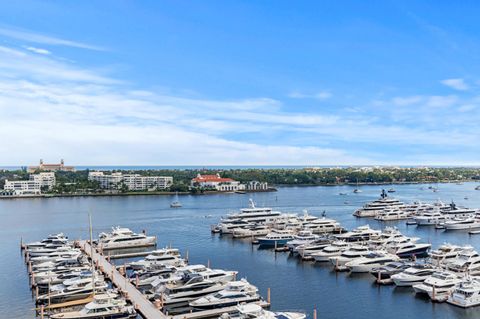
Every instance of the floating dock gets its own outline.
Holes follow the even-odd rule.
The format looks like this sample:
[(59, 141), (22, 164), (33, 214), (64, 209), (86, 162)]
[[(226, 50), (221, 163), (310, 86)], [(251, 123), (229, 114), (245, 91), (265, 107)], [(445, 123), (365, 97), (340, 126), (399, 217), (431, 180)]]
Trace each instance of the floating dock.
[[(102, 255), (90, 246), (89, 242), (85, 241), (79, 241), (78, 246), (82, 249), (85, 254), (91, 258), (99, 270), (103, 272), (108, 277), (109, 277), (113, 284), (124, 293), (126, 298), (132, 303), (137, 311), (146, 319), (167, 319), (168, 317), (150, 301), (125, 277)], [(92, 251), (94, 255), (90, 255)]]

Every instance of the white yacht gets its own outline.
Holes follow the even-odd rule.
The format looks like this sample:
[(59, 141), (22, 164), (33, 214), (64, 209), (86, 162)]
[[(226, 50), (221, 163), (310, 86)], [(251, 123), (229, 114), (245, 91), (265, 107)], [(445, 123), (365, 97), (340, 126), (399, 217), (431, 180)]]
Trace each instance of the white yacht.
[(327, 246), (322, 250), (318, 252), (312, 253), (310, 256), (317, 262), (327, 262), (329, 261), (331, 257), (340, 256), (343, 252), (349, 248), (349, 244), (343, 241), (336, 241), (331, 244), (332, 245)]
[(139, 234), (135, 233), (128, 228), (114, 227), (110, 233), (101, 233), (99, 236), (99, 240), (98, 245), (101, 250), (116, 249), (151, 246), (155, 246), (157, 240), (155, 236), (147, 236), (144, 234)]
[(366, 246), (356, 245), (352, 245), (346, 250), (341, 253), (341, 255), (333, 257), (330, 257), (330, 262), (334, 265), (336, 270), (346, 270), (347, 268), (345, 264), (357, 258), (359, 258), (371, 253), (371, 250)]
[(446, 243), (441, 245), (438, 249), (430, 251), (429, 254), (430, 260), (431, 258), (431, 263), (436, 266), (440, 266), (442, 264), (448, 263), (455, 259), (461, 251), (469, 247), (463, 247)]
[(267, 235), (270, 231), (270, 229), (268, 226), (255, 224), (255, 225), (244, 227), (246, 228), (237, 228), (233, 229), (232, 233), (233, 237), (237, 238), (254, 237), (263, 236)]
[(448, 297), (447, 302), (453, 305), (458, 306), (464, 308), (472, 307), (480, 305), (480, 282), (478, 279), (468, 278), (464, 278), (461, 282), (457, 284), (452, 294)]
[(208, 268), (203, 265), (199, 264), (200, 265), (191, 265), (183, 267), (177, 268), (177, 272), (181, 274), (186, 278), (193, 277), (199, 275), (208, 280), (216, 282), (220, 282), (224, 283), (235, 280), (238, 273), (237, 271), (231, 271), (220, 269), (212, 269)]
[(147, 256), (146, 255), (145, 259), (129, 263), (128, 265), (131, 269), (136, 270), (142, 269), (150, 267), (161, 266), (183, 266), (186, 264), (185, 260), (176, 255), (165, 254), (161, 255), (155, 255), (151, 254)]
[(425, 211), (421, 213), (418, 213), (414, 215), (413, 219), (417, 225), (418, 226), (428, 226), (435, 225), (443, 223), (447, 220), (447, 216), (444, 214), (440, 212), (440, 208), (435, 210), (429, 211)]
[(224, 289), (216, 293), (204, 296), (189, 303), (190, 306), (195, 309), (201, 309), (205, 310), (208, 309), (228, 307), (250, 302), (259, 301), (261, 298), (256, 287), (250, 284), (244, 279), (237, 281), (229, 282)]
[(48, 246), (51, 248), (67, 245), (68, 243), (68, 237), (66, 237), (63, 233), (60, 233), (56, 234), (52, 234), (50, 235), (46, 238), (40, 241), (28, 243), (25, 245), (28, 250), (36, 249), (41, 248), (46, 248), (44, 247)]
[(414, 293), (421, 293), (428, 294), (431, 299), (435, 301), (443, 301), (447, 299), (448, 295), (454, 290), (456, 285), (462, 281), (455, 274), (448, 272), (436, 272), (430, 276), (425, 279), (423, 283), (413, 285)]
[(222, 223), (226, 223), (230, 222), (234, 220), (240, 220), (251, 223), (261, 223), (272, 222), (276, 219), (280, 217), (282, 213), (278, 211), (274, 211), (270, 208), (266, 207), (256, 207), (255, 202), (251, 199), (249, 199), (249, 207), (240, 209), (240, 213), (229, 214), (226, 218), (221, 221)]
[(318, 235), (314, 235), (310, 230), (302, 230), (297, 233), (297, 234), (293, 236), (293, 239), (287, 242), (286, 245), (289, 249), (293, 252), (296, 247), (302, 245), (311, 243), (320, 238), (319, 237)]
[(378, 230), (371, 229), (369, 225), (363, 225), (365, 226), (360, 226), (348, 232), (336, 235), (335, 236), (338, 240), (342, 240), (348, 242), (366, 241), (371, 239), (371, 238), (379, 236), (382, 232)]
[(454, 217), (444, 222), (443, 225), (446, 230), (471, 230), (480, 229), (480, 219), (477, 219), (474, 215), (467, 217)]
[(84, 306), (84, 308), (79, 311), (62, 312), (57, 314), (50, 315), (50, 319), (101, 319), (110, 318), (121, 319), (136, 318), (137, 314), (133, 306), (127, 306), (126, 302), (123, 298), (118, 298), (117, 294), (107, 293), (99, 294), (95, 296), (93, 301)]
[(426, 265), (415, 265), (409, 268), (408, 268), (402, 272), (395, 274), (390, 277), (396, 286), (413, 286), (414, 284), (421, 283), (428, 277), (434, 273), (435, 269), (430, 266)]
[(463, 207), (458, 207), (453, 201), (450, 205), (446, 206), (440, 208), (441, 213), (445, 214), (447, 217), (447, 219), (458, 217), (462, 218), (463, 217), (470, 217), (475, 214), (479, 211), (476, 209), (470, 209)]
[(311, 242), (307, 244), (303, 244), (296, 247), (295, 246), (294, 252), (301, 256), (303, 258), (308, 258), (313, 253), (318, 252), (324, 249), (324, 248), (332, 243), (332, 240), (328, 238), (320, 238), (312, 242)]
[(237, 313), (231, 315), (227, 313), (223, 314), (219, 319), (305, 319), (307, 314), (300, 312), (274, 312), (266, 310), (257, 304), (253, 303), (248, 304), (240, 305), (236, 307)]
[(336, 220), (323, 217), (321, 218), (317, 218), (313, 220), (303, 223), (302, 226), (303, 229), (309, 230), (316, 234), (323, 234), (330, 233), (338, 231), (339, 231), (343, 228), (341, 226)]
[(369, 272), (374, 269), (399, 260), (398, 256), (387, 253), (386, 252), (376, 251), (362, 257), (358, 258), (346, 263), (345, 266), (353, 273), (365, 272)]
[(377, 200), (366, 204), (361, 208), (355, 211), (353, 215), (357, 217), (375, 217), (378, 213), (382, 212), (387, 208), (393, 208), (404, 205), (403, 203), (396, 199), (388, 197), (387, 193), (382, 189), (381, 197)]
[(462, 250), (458, 255), (458, 256), (446, 264), (447, 269), (461, 274), (466, 273), (470, 275), (476, 275), (480, 274), (480, 257), (477, 251), (472, 248), (474, 247), (467, 247)]
[(384, 209), (383, 211), (378, 213), (374, 218), (375, 220), (382, 221), (391, 221), (407, 219), (409, 218), (409, 214), (407, 211), (396, 208), (387, 208), (389, 209)]

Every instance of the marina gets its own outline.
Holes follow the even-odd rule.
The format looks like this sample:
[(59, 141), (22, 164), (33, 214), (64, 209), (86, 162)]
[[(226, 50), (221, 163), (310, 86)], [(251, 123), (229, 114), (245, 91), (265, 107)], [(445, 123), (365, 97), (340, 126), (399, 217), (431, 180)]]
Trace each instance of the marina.
[[(373, 275), (359, 273), (338, 275), (331, 271), (335, 266), (330, 258), (327, 263), (301, 262), (301, 253), (280, 252), (251, 245), (251, 238), (234, 239), (232, 235), (222, 236), (210, 235), (210, 225), (217, 221), (229, 211), (234, 211), (246, 206), (244, 200), (233, 195), (217, 198), (225, 203), (219, 208), (208, 200), (204, 201), (194, 197), (182, 199), (183, 207), (175, 211), (176, 216), (168, 216), (165, 209), (165, 218), (155, 217), (151, 212), (157, 212), (158, 200), (147, 200), (147, 204), (142, 211), (138, 211), (138, 200), (122, 201), (121, 206), (129, 212), (137, 211), (135, 218), (121, 218), (114, 223), (140, 232), (147, 228), (147, 233), (157, 237), (157, 247), (169, 246), (180, 248), (184, 256), (188, 253), (189, 264), (203, 263), (226, 269), (238, 269), (240, 277), (246, 276), (250, 282), (257, 286), (264, 297), (267, 289), (271, 287), (272, 309), (297, 309), (310, 316), (314, 308), (318, 309), (319, 316), (340, 317), (343, 310), (330, 308), (321, 298), (311, 297), (299, 300), (300, 295), (292, 293), (282, 294), (282, 285), (293, 282), (295, 286), (300, 284), (320, 294), (319, 287), (313, 284), (320, 282), (327, 287), (333, 296), (350, 296), (353, 291), (357, 292), (356, 297), (366, 304), (372, 304), (371, 308), (362, 307), (362, 316), (382, 308), (375, 300), (386, 298), (399, 305), (408, 303), (407, 312), (423, 307), (425, 299), (420, 295), (416, 296), (412, 287), (407, 291), (400, 290), (394, 285), (381, 287), (381, 295), (377, 296), (369, 292), (377, 278)], [(329, 201), (340, 198), (339, 189), (317, 188), (279, 189), (277, 202), (274, 196), (268, 200), (269, 194), (256, 195), (257, 207), (271, 207), (276, 211), (294, 213), (300, 216), (304, 215), (303, 209), (308, 209), (310, 215), (321, 219), (324, 209), (326, 213), (325, 218), (336, 220), (347, 231), (337, 236), (349, 234), (343, 239), (366, 238), (380, 231), (385, 232), (385, 226), (396, 226), (403, 235), (420, 238), (419, 243), (430, 243), (433, 250), (437, 250), (443, 243), (448, 242), (462, 246), (469, 244), (475, 246), (476, 236), (468, 236), (468, 231), (453, 231), (437, 230), (433, 227), (406, 226), (405, 221), (379, 222), (371, 218), (357, 219), (350, 214), (358, 207), (378, 197), (378, 187), (371, 190), (364, 186), (361, 194), (347, 196), (363, 196), (362, 200), (345, 207), (343, 200), (328, 206)], [(42, 233), (24, 235), (24, 242), (38, 240), (55, 231), (68, 233), (72, 239), (85, 238), (88, 231), (85, 227), (73, 228), (66, 223), (61, 227), (53, 227), (45, 221)], [(107, 208), (112, 205), (95, 200), (95, 204), (106, 213), (93, 214), (95, 234), (111, 231), (112, 217), (120, 210)], [(86, 208), (91, 205), (86, 202), (83, 216), (62, 216), (55, 213), (55, 225), (65, 218), (76, 220), (78, 224), (85, 225)], [(418, 194), (418, 185), (410, 190), (405, 190), (406, 186), (396, 186), (396, 196), (407, 196), (401, 200), (408, 203), (412, 199), (407, 192)], [(450, 306), (448, 302), (434, 305), (448, 314), (462, 317), (466, 315), (458, 312), (460, 308)], [(295, 192), (302, 193), (304, 206), (298, 207), (296, 201), (284, 202)], [(120, 268), (129, 261), (115, 259), (115, 265)], [(195, 238), (187, 239), (182, 235), (185, 231), (195, 234)], [(288, 270), (288, 278), (281, 279), (280, 269)], [(27, 297), (21, 311), (32, 307)], [(203, 207), (202, 213), (196, 210), (186, 211), (189, 207)], [(469, 207), (475, 207), (474, 196), (470, 195)], [(315, 208), (318, 196), (325, 200)], [(439, 198), (425, 198), (424, 202), (433, 202)], [(260, 268), (278, 271), (255, 272)], [(451, 187), (466, 187), (468, 183), (461, 185), (447, 185)], [(163, 205), (168, 207), (170, 202), (167, 198)], [(25, 276), (21, 275), (18, 280), (25, 281)], [(306, 283), (305, 278), (311, 278), (311, 283)], [(469, 307), (470, 313), (478, 311)], [(266, 201), (266, 205), (261, 203), (264, 196)], [(329, 190), (323, 197), (321, 192)], [(369, 224), (369, 228), (359, 228)], [(144, 254), (135, 258), (145, 258)], [(344, 264), (340, 260), (339, 269)], [(53, 212), (60, 210), (51, 207)], [(336, 282), (337, 289), (331, 285)], [(306, 232), (302, 237), (310, 236)], [(146, 221), (152, 219), (148, 226)], [(464, 196), (464, 190), (459, 195)]]

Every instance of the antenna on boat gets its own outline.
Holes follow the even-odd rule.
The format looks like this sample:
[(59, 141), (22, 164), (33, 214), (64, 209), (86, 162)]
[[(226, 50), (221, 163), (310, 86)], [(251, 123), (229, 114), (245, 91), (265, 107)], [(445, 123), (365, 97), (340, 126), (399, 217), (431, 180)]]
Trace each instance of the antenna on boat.
[(91, 262), (92, 282), (92, 288), (93, 296), (95, 296), (95, 271), (93, 257), (93, 235), (92, 222), (91, 211), (89, 211), (89, 226), (90, 246), (90, 250)]

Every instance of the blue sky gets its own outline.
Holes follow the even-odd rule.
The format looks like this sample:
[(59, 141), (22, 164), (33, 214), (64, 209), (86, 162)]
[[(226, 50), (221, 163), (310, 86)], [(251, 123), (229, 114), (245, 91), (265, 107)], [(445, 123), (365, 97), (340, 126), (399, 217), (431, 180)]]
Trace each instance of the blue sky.
[(32, 164), (42, 158), (52, 162), (64, 157), (68, 163), (88, 165), (421, 165), (479, 165), (480, 40), (479, 5), (473, 1), (456, 2), (440, 1), (294, 1), (40, 1), (4, 2), (0, 11), (0, 133), (3, 138), (0, 165)]

